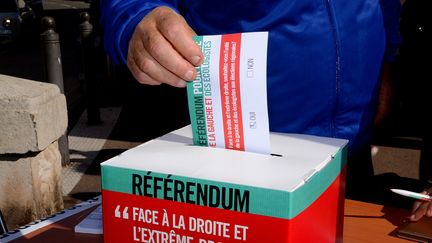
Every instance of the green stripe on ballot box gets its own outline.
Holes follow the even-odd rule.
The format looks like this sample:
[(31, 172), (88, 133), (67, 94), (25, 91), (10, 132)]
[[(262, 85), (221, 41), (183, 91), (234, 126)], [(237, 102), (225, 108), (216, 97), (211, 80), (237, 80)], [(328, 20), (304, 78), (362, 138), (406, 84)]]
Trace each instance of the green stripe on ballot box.
[(262, 188), (203, 179), (139, 170), (118, 167), (107, 165), (102, 165), (102, 189), (117, 192), (147, 197), (167, 200), (223, 209), (266, 216), (288, 219), (294, 218), (315, 201), (338, 176), (345, 165), (346, 148), (338, 151), (328, 164), (319, 171), (312, 172), (309, 180), (302, 181), (302, 184), (292, 191), (277, 190), (269, 188)]

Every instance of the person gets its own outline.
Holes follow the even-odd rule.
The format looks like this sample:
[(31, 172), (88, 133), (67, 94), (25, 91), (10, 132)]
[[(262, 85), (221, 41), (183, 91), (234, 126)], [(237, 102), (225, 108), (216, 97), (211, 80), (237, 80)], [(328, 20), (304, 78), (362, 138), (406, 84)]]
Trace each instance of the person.
[(399, 74), (400, 78), (401, 102), (403, 105), (405, 116), (409, 118), (406, 122), (415, 133), (415, 136), (421, 137), (422, 141), (420, 164), (420, 181), (426, 184), (432, 182), (432, 156), (431, 152), (432, 144), (432, 130), (430, 125), (432, 120), (426, 111), (430, 109), (431, 104), (429, 83), (431, 78), (430, 68), (432, 65), (431, 59), (432, 51), (431, 44), (432, 40), (430, 32), (429, 10), (432, 9), (432, 2), (425, 0), (408, 0), (404, 3), (401, 18), (401, 33), (403, 40), (400, 50), (400, 63)]
[[(188, 1), (160, 0), (139, 1), (127, 0), (103, 0), (101, 6), (101, 22), (104, 29), (105, 49), (115, 63), (126, 64), (137, 81), (143, 84), (152, 85), (166, 84), (181, 88), (196, 77), (195, 67), (203, 63), (203, 55), (200, 49), (193, 41), (193, 36), (258, 31), (269, 31), (267, 78), (268, 106), (270, 130), (275, 132), (298, 133), (349, 139), (349, 158), (364, 158), (356, 154), (370, 153), (369, 142), (377, 109), (378, 100), (380, 87), (384, 89), (387, 85), (381, 85), (382, 66), (386, 48), (386, 31), (384, 18), (379, 0), (359, 1), (314, 1), (310, 0), (294, 1), (282, 0), (268, 1), (248, 0)], [(348, 170), (355, 171), (362, 166), (349, 166), (356, 163), (348, 162)], [(355, 181), (365, 183), (369, 179), (360, 175)], [(380, 107), (378, 111), (386, 110)]]
[[(403, 5), (401, 17), (401, 34), (403, 40), (400, 49), (400, 88), (403, 92), (402, 99), (406, 113), (412, 123), (409, 123), (412, 129), (417, 129), (417, 134), (422, 140), (419, 170), (419, 178), (423, 188), (427, 188), (422, 193), (432, 195), (432, 157), (431, 153), (432, 143), (432, 132), (431, 125), (432, 121), (428, 112), (431, 103), (429, 91), (430, 73), (431, 61), (430, 57), (432, 53), (429, 14), (430, 9), (432, 9), (432, 2), (425, 0), (406, 0)], [(424, 216), (432, 217), (432, 202), (419, 200), (414, 203), (410, 217), (411, 221), (417, 221)]]
[[(432, 201), (428, 200), (417, 200), (414, 204), (412, 209), (411, 214), (409, 218), (412, 221), (416, 221), (420, 220), (423, 216), (432, 217)], [(422, 194), (431, 195), (432, 195), (432, 187), (431, 187), (428, 189), (423, 191)]]

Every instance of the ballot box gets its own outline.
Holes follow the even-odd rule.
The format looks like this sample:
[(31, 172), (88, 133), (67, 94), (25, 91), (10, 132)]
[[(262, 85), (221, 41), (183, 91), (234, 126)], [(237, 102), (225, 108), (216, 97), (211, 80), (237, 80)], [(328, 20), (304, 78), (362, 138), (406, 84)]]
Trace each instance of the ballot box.
[(270, 155), (215, 148), (192, 146), (191, 128), (187, 126), (129, 150), (101, 164), (102, 176), (103, 229), (105, 242), (173, 242), (177, 243), (250, 242), (334, 242), (342, 238), (345, 171), (347, 148), (346, 140), (305, 135), (272, 133), (270, 137), (272, 154)]

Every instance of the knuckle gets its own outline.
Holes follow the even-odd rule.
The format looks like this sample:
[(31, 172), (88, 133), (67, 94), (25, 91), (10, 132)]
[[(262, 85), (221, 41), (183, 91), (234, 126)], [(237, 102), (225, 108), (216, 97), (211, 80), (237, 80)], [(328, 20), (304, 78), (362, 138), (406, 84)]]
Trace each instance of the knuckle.
[(164, 50), (163, 45), (158, 41), (153, 41), (148, 44), (148, 52), (154, 57), (156, 57), (156, 59), (160, 58), (163, 54)]
[(129, 41), (128, 46), (128, 58), (130, 58), (132, 54), (136, 51), (140, 51), (139, 50), (136, 40), (133, 38)]
[(151, 27), (150, 21), (146, 19), (143, 19), (136, 27), (132, 36), (132, 38), (139, 38), (140, 36), (144, 36), (148, 35), (148, 32), (151, 32), (152, 28)]
[(155, 57), (159, 58), (160, 57), (163, 55), (164, 47), (164, 40), (159, 35), (155, 34), (150, 34), (152, 35), (144, 35), (143, 38), (143, 42), (145, 50), (152, 56)]
[(170, 8), (163, 6), (158, 6), (160, 7), (156, 7), (153, 11), (153, 13), (155, 13), (157, 15), (164, 15), (172, 11)]
[(152, 72), (154, 65), (152, 61), (148, 59), (144, 59), (140, 62), (139, 67), (141, 70), (143, 72), (147, 74), (151, 72)]
[(188, 65), (185, 64), (184, 61), (178, 61), (173, 64), (173, 69), (175, 74), (176, 73), (178, 76), (183, 77), (184, 74), (185, 76), (185, 73), (189, 70)]
[(144, 32), (140, 35), (140, 38), (144, 46), (144, 47), (148, 47), (150, 43), (152, 43), (153, 42), (155, 38), (152, 36), (154, 36), (157, 34), (153, 32), (150, 33)]
[(172, 40), (174, 39), (181, 34), (182, 29), (180, 25), (178, 23), (174, 23), (168, 24), (168, 23), (162, 27), (162, 30), (164, 34), (167, 38), (168, 39)]
[(183, 31), (185, 31), (184, 25), (183, 27), (184, 22), (178, 15), (174, 13), (170, 13), (165, 15), (160, 18), (158, 25), (158, 27), (163, 34), (168, 38), (172, 39), (174, 38)]

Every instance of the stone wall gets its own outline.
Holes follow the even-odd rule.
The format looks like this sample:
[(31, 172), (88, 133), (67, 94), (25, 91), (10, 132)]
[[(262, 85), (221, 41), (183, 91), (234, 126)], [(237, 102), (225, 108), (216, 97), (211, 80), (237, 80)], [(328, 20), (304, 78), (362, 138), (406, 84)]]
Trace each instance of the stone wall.
[(61, 174), (61, 163), (62, 159), (57, 140), (65, 133), (67, 126), (67, 111), (65, 97), (60, 92), (56, 85), (27, 80), (8, 76), (0, 75), (0, 208), (10, 230), (63, 209)]

